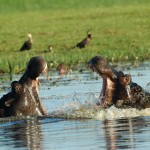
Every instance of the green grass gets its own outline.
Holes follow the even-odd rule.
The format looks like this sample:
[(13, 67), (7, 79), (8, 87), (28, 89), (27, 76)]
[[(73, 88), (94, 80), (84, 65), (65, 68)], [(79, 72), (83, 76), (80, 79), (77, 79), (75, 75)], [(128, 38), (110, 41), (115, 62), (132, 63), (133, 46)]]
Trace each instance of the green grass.
[[(86, 64), (89, 59), (95, 55), (102, 55), (112, 61), (133, 61), (138, 59), (142, 61), (150, 59), (150, 21), (149, 17), (150, 11), (150, 0), (83, 0), (23, 0), (25, 1), (17, 0), (0, 0), (0, 18), (1, 22), (0, 27), (0, 72), (10, 72), (9, 61), (11, 65), (12, 72), (17, 73), (21, 71), (25, 68), (27, 62), (32, 56), (41, 55), (45, 57), (49, 64), (53, 62), (55, 68), (59, 63), (63, 62), (71, 66), (75, 65), (80, 62)], [(88, 46), (82, 50), (72, 48), (76, 43), (83, 39), (86, 35), (87, 30), (90, 30), (93, 35), (93, 38)], [(19, 49), (24, 41), (27, 39), (26, 33), (32, 33), (34, 42), (31, 51), (19, 52)], [(53, 53), (44, 53), (48, 45), (53, 45)]]

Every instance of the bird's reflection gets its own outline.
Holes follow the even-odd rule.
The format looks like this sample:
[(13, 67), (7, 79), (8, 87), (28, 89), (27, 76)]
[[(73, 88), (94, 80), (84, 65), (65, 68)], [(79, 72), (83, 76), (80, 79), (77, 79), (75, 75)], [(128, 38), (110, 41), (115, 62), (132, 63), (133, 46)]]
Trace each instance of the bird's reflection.
[(105, 135), (106, 143), (107, 150), (125, 149), (134, 149), (136, 145), (135, 145), (137, 140), (137, 136), (136, 135), (144, 131), (140, 129), (145, 128), (143, 127), (147, 126), (147, 121), (143, 119), (145, 118), (140, 117), (136, 117), (137, 118), (116, 119), (118, 120), (104, 120), (103, 123), (103, 127)]

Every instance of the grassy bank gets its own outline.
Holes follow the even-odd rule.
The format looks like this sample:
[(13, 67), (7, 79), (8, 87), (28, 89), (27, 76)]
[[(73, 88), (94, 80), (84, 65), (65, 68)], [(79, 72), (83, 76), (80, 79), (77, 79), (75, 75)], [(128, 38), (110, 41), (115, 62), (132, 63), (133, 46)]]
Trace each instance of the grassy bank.
[[(45, 57), (49, 64), (53, 62), (55, 68), (59, 63), (63, 62), (71, 66), (80, 62), (85, 64), (93, 55), (103, 55), (111, 61), (133, 61), (137, 59), (141, 61), (150, 59), (150, 21), (149, 17), (150, 11), (150, 0), (127, 0), (125, 1), (119, 0), (77, 0), (27, 0), (23, 1), (17, 0), (0, 0), (0, 18), (1, 22), (0, 27), (0, 72), (21, 72), (25, 67), (27, 62), (32, 56), (41, 55)], [(78, 42), (86, 36), (87, 29), (93, 34), (93, 38), (90, 43), (85, 49), (81, 50), (72, 47)], [(27, 39), (26, 34), (31, 32), (33, 36), (33, 46), (31, 51), (19, 52), (19, 49), (24, 41)], [(53, 49), (52, 53), (48, 52), (47, 45), (52, 45)]]

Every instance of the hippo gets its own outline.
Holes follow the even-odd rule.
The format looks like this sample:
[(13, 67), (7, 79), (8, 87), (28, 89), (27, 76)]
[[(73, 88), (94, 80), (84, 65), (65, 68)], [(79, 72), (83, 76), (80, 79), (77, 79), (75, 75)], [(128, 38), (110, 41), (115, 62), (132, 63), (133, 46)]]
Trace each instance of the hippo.
[(47, 72), (47, 64), (44, 58), (39, 56), (35, 56), (37, 57), (32, 57), (29, 61), (26, 69), (25, 72), (19, 81), (13, 81), (11, 84), (11, 91), (5, 95), (4, 94), (0, 100), (0, 117), (20, 116), (36, 115), (40, 116), (47, 115), (47, 112), (43, 106), (39, 98), (38, 91), (38, 85), (39, 83), (38, 78), (42, 73)]
[(106, 108), (112, 105), (115, 105), (116, 107), (123, 108), (133, 108), (142, 109), (149, 108), (150, 106), (150, 93), (146, 92), (141, 86), (136, 83), (132, 82), (132, 78), (131, 75), (127, 74), (125, 74), (121, 71), (118, 71), (110, 65), (106, 59), (100, 56), (95, 56), (89, 60), (88, 64), (90, 69), (98, 74), (102, 77), (103, 81), (102, 89), (100, 95), (99, 100), (97, 103), (97, 105), (99, 105), (104, 108)]

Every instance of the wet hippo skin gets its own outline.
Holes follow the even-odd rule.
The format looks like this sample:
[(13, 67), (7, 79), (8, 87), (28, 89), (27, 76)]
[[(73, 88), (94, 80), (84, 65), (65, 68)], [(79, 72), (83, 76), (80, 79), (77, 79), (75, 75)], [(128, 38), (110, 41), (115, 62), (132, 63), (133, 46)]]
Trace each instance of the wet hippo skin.
[(94, 71), (102, 77), (103, 81), (102, 89), (100, 94), (99, 101), (98, 100), (97, 104), (103, 107), (104, 108), (106, 108), (112, 105), (115, 105), (116, 107), (123, 108), (129, 108), (129, 107), (133, 108), (142, 109), (150, 107), (150, 93), (147, 92), (142, 89), (142, 87), (132, 81), (132, 79), (131, 75), (126, 74), (122, 73), (124, 72), (118, 71), (116, 69), (109, 65), (108, 61), (104, 58), (100, 56), (96, 56), (92, 58), (91, 58), (89, 62), (88, 63), (91, 70)]
[(0, 112), (1, 117), (18, 116), (20, 116), (25, 115), (23, 116), (32, 115), (47, 115), (47, 113), (42, 104), (39, 98), (38, 93), (38, 78), (40, 75), (42, 73), (47, 71), (47, 64), (43, 57), (38, 56), (36, 57), (31, 58), (28, 64), (25, 72), (19, 81), (13, 81), (11, 84), (11, 91), (5, 95), (0, 99)]

